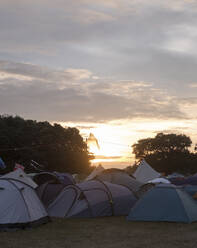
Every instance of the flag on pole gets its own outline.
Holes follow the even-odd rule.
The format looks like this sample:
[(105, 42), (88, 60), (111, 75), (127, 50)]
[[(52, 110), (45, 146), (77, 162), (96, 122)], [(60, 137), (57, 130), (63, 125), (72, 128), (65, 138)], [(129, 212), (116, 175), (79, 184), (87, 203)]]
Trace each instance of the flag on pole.
[(90, 147), (94, 146), (95, 147), (99, 150), (100, 150), (100, 147), (97, 139), (92, 132), (91, 134), (90, 132), (88, 139), (87, 137), (87, 141), (86, 141), (88, 146)]

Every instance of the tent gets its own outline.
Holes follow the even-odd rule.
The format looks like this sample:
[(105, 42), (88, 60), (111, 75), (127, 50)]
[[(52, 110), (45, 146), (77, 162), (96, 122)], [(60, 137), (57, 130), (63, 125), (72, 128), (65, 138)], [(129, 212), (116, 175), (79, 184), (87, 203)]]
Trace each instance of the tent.
[(43, 205), (39, 199), (35, 191), (33, 186), (35, 186), (34, 182), (26, 176), (24, 172), (19, 169), (19, 170), (12, 172), (0, 177), (0, 230), (5, 230), (12, 228), (21, 228), (30, 227), (44, 223), (45, 223), (49, 220), (48, 215)]
[(108, 169), (104, 170), (98, 175), (93, 179), (104, 181), (102, 182), (109, 182), (115, 184), (122, 185), (130, 189), (134, 193), (138, 191), (143, 184), (135, 179), (129, 175), (123, 170), (112, 168), (113, 169)]
[(100, 181), (88, 181), (75, 185), (69, 185), (65, 187), (51, 184), (45, 185), (45, 187), (41, 192), (40, 196), (42, 200), (44, 200), (48, 212), (50, 216), (59, 217), (97, 217), (101, 216), (124, 215), (128, 215), (130, 209), (135, 203), (137, 199), (128, 188), (122, 186), (109, 183), (104, 183)]
[(133, 174), (134, 177), (139, 181), (143, 183), (146, 183), (151, 180), (157, 178), (161, 176), (161, 174), (156, 171), (144, 160), (141, 161), (141, 162), (134, 173)]
[(4, 162), (0, 156), (0, 169), (5, 169), (6, 167), (5, 163)]
[(172, 184), (177, 185), (197, 185), (197, 176), (195, 175), (191, 176), (190, 176), (186, 178), (172, 178), (168, 180), (170, 180)]
[(92, 180), (97, 176), (103, 171), (106, 170), (101, 166), (103, 165), (98, 165), (90, 174), (85, 180), (85, 181)]
[(184, 192), (185, 191), (193, 197), (197, 192), (197, 185), (186, 185), (184, 186), (183, 187)]
[(55, 171), (54, 173), (62, 184), (67, 185), (71, 184), (75, 184), (75, 182), (74, 178), (71, 174), (67, 173), (63, 173), (57, 172)]
[(75, 183), (75, 182), (72, 176), (68, 173), (51, 172), (40, 172), (42, 173), (37, 173), (37, 174), (33, 176), (33, 180), (39, 185), (45, 184), (47, 182), (51, 182), (62, 183), (66, 185), (72, 184)]
[(167, 179), (178, 178), (184, 178), (184, 175), (176, 172), (175, 172), (171, 174), (166, 177)]
[(168, 180), (164, 178), (157, 178), (153, 179), (149, 181), (148, 182), (148, 183), (157, 184), (162, 183), (163, 184), (167, 183), (165, 184), (169, 184), (172, 183)]
[(173, 185), (164, 184), (166, 185), (159, 185), (153, 188), (144, 195), (136, 204), (131, 210), (127, 218), (128, 220), (135, 221), (157, 221), (178, 222), (183, 222), (188, 223), (192, 222), (197, 221), (197, 203), (193, 200), (191, 196), (181, 189)]
[(5, 179), (17, 181), (21, 182), (28, 185), (33, 188), (35, 189), (38, 185), (21, 169), (20, 168), (12, 172), (6, 174), (0, 177), (1, 179)]
[(62, 191), (65, 189), (66, 185), (63, 184), (59, 182), (54, 182), (50, 181), (43, 184), (42, 184), (38, 187), (36, 189), (37, 194), (42, 202), (46, 208), (50, 205), (49, 204), (53, 202), (61, 192)]

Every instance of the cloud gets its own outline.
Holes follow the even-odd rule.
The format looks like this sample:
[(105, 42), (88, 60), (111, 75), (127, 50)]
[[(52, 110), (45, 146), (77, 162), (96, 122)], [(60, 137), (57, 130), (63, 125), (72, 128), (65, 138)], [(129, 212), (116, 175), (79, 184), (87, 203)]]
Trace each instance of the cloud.
[(197, 83), (193, 83), (189, 84), (189, 87), (192, 88), (197, 88)]
[[(187, 118), (189, 110), (185, 112), (186, 104), (176, 99), (193, 97), (196, 78), (197, 54), (197, 33), (196, 29), (197, 21), (196, 17), (197, 5), (195, 1), (187, 1), (171, 0), (163, 1), (153, 0), (149, 1), (143, 0), (126, 1), (118, 0), (100, 1), (82, 0), (76, 1), (60, 0), (54, 1), (45, 0), (37, 1), (22, 0), (18, 3), (12, 0), (2, 0), (0, 4), (0, 56), (5, 60), (0, 62), (1, 111), (11, 113), (19, 113), (26, 115), (34, 114), (36, 118), (52, 119), (52, 112), (56, 120), (64, 120), (101, 121), (125, 118), (131, 119), (142, 116), (149, 118)], [(180, 107), (184, 106), (184, 110)]]
[[(0, 73), (8, 73), (13, 77), (1, 79), (0, 90), (0, 109), (1, 113), (15, 114), (16, 113), (29, 118), (42, 119), (61, 121), (65, 121), (104, 122), (116, 119), (132, 119), (138, 117), (143, 117), (163, 119), (168, 118), (185, 118), (186, 116), (174, 102), (173, 97), (168, 95), (163, 91), (152, 86), (152, 84), (144, 82), (134, 82), (131, 80), (126, 81), (104, 82), (90, 78), (92, 73), (85, 70), (71, 69), (67, 69), (62, 71), (58, 71), (29, 64), (6, 62), (0, 62)], [(30, 80), (25, 80), (24, 76), (32, 79)]]
[(73, 79), (79, 80), (82, 79), (88, 79), (92, 76), (92, 72), (88, 71), (90, 70), (82, 69), (77, 69), (69, 68), (65, 70), (65, 72), (70, 74), (71, 75)]
[(178, 84), (184, 84), (193, 82), (195, 78), (195, 73), (197, 53), (196, 18), (197, 7), (195, 1), (184, 1), (174, 0), (160, 1), (156, 0), (146, 1), (147, 0), (130, 1), (112, 0), (108, 1), (82, 0), (78, 1), (58, 0), (54, 2), (48, 0), (36, 1), (30, 1), (20, 0), (20, 4), (16, 4), (13, 0), (3, 0), (0, 4), (0, 28), (1, 32), (0, 43), (0, 56), (6, 60), (25, 61), (31, 64), (46, 65), (56, 68), (81, 68), (92, 72), (100, 77), (112, 76), (119, 79), (131, 79), (138, 82), (141, 81), (158, 83), (159, 86), (176, 89)]

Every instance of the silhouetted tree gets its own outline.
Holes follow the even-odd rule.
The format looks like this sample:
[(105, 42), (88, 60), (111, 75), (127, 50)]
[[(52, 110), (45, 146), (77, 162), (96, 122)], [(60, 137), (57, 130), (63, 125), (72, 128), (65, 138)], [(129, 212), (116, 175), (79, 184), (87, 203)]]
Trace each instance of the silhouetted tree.
[(30, 170), (29, 164), (32, 159), (44, 165), (47, 170), (65, 172), (79, 173), (83, 172), (84, 173), (89, 171), (90, 159), (92, 158), (89, 154), (87, 146), (80, 134), (78, 129), (74, 128), (64, 128), (58, 124), (51, 125), (49, 122), (39, 122), (32, 120), (24, 120), (22, 117), (4, 116), (0, 116), (0, 155), (6, 163), (9, 170), (13, 169), (14, 163), (17, 162), (25, 165), (26, 170)]
[(189, 149), (192, 143), (191, 138), (183, 134), (167, 134), (159, 133), (153, 138), (141, 139), (136, 143), (132, 145), (134, 156), (139, 160), (144, 158), (155, 169), (160, 172), (164, 172), (168, 174), (175, 171), (185, 173), (191, 173), (197, 170), (197, 163), (195, 167), (195, 163), (197, 162), (197, 156), (193, 153), (189, 151)]

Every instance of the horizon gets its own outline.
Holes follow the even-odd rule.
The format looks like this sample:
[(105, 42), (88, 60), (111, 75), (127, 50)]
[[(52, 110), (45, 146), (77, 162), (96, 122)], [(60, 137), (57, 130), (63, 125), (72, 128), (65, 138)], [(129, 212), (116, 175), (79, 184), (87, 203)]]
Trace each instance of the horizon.
[(0, 114), (19, 115), (26, 119), (34, 119), (40, 121), (48, 120), (51, 124), (55, 122), (65, 126), (77, 127), (84, 139), (88, 137), (89, 133), (93, 133), (99, 142), (100, 150), (94, 150), (98, 160), (93, 161), (96, 165), (100, 163), (107, 168), (112, 167), (122, 168), (134, 163), (135, 159), (132, 153), (131, 146), (142, 138), (154, 137), (158, 132), (184, 134), (190, 137), (194, 145), (197, 141), (197, 79), (196, 75), (197, 61), (197, 2), (193, 0), (152, 0), (124, 1), (120, 0), (100, 1), (91, 0), (67, 1), (57, 0), (53, 2), (46, 0), (25, 1), (3, 0), (0, 3), (0, 27), (1, 31), (0, 44)]

